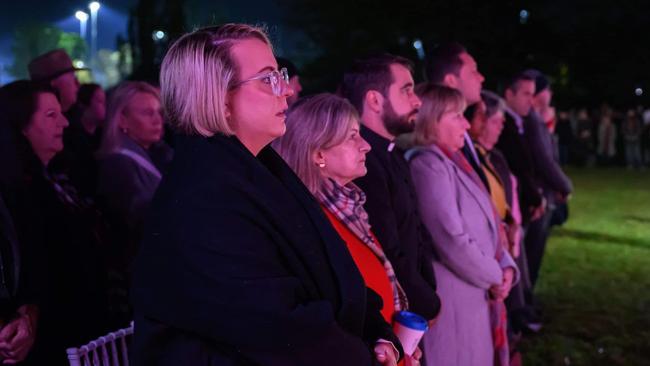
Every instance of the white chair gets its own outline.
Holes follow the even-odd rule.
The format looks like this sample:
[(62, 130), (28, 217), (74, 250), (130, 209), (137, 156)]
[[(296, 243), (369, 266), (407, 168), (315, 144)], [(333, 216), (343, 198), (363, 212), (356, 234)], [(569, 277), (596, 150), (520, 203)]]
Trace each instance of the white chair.
[(133, 321), (128, 328), (122, 329), (109, 333), (78, 348), (69, 348), (66, 350), (70, 366), (128, 366), (129, 362), (128, 355), (127, 338), (133, 334)]

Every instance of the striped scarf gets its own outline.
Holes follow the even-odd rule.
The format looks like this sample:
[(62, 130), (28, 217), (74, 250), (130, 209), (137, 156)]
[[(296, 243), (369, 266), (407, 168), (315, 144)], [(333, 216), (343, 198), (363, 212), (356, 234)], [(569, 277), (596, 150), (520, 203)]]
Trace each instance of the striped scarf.
[(408, 301), (405, 293), (397, 279), (391, 264), (380, 245), (371, 232), (371, 227), (368, 221), (368, 216), (363, 206), (366, 200), (366, 195), (360, 188), (353, 183), (349, 183), (345, 186), (342, 186), (331, 179), (326, 179), (321, 190), (316, 193), (316, 197), (325, 208), (333, 214), (372, 251), (383, 266), (385, 270), (393, 291), (393, 299), (395, 311), (408, 310)]

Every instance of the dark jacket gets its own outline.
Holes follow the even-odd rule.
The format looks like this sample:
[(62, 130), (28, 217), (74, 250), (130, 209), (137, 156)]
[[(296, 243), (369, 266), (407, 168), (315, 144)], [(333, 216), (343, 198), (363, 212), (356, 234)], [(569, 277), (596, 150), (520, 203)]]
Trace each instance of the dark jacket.
[(263, 149), (256, 158), (234, 137), (216, 135), (210, 138), (178, 136), (175, 154), (169, 173), (163, 179), (153, 200), (141, 247), (135, 262), (132, 292), (136, 323), (133, 351), (134, 365), (371, 365), (371, 348), (377, 339), (384, 338), (398, 343), (379, 312), (381, 301), (375, 293), (368, 290), (343, 242), (327, 220), (314, 198), (286, 164), (269, 146)]
[(526, 143), (524, 135), (524, 126), (518, 126), (510, 112), (505, 114), (506, 118), (503, 129), (496, 146), (504, 155), (513, 174), (517, 176), (522, 215), (526, 223), (530, 218), (530, 208), (539, 206), (542, 202), (542, 191), (538, 184), (531, 153), (530, 148)]
[(526, 144), (530, 150), (538, 185), (542, 188), (548, 200), (552, 200), (555, 193), (560, 193), (563, 195), (567, 195), (571, 193), (573, 189), (571, 181), (562, 170), (554, 155), (554, 147), (552, 137), (541, 118), (535, 111), (531, 111), (528, 116), (524, 118), (525, 138)]
[(411, 179), (409, 167), (404, 157), (404, 151), (364, 126), (360, 129), (362, 136), (373, 147), (366, 157), (367, 174), (354, 182), (368, 195), (365, 207), (373, 230), (392, 265), (400, 282), (409, 300), (410, 310), (428, 319), (436, 318), (440, 308), (440, 302), (436, 292), (436, 281), (432, 266), (434, 254), (432, 239), (427, 229), (422, 223), (418, 209), (418, 200)]
[(172, 156), (172, 151), (162, 140), (146, 150), (125, 134), (119, 133), (119, 150), (102, 155), (99, 162), (99, 176), (96, 199), (111, 227), (111, 244), (107, 254), (110, 277), (110, 310), (111, 322), (115, 328), (126, 327), (131, 321), (133, 316), (128, 298), (129, 285), (131, 281), (131, 267), (138, 245), (142, 238), (142, 226), (152, 198), (162, 176), (167, 169)]
[(18, 290), (21, 277), (21, 270), (20, 249), (17, 235), (12, 219), (1, 193), (0, 196), (0, 319), (4, 324), (11, 317), (19, 305), (22, 305), (22, 301), (16, 297)]
[(104, 232), (101, 219), (92, 206), (78, 196), (65, 177), (50, 172), (32, 152), (23, 156), (24, 175), (21, 186), (6, 198), (12, 216), (21, 248), (21, 282), (27, 281), (35, 285), (30, 290), (35, 301), (27, 300), (22, 303), (36, 303), (40, 311), (35, 345), (27, 360), (33, 365), (67, 365), (65, 353), (66, 348), (84, 344), (108, 331), (106, 324), (106, 273), (102, 256), (100, 239)]
[(95, 198), (95, 190), (97, 182), (98, 166), (95, 158), (95, 154), (100, 145), (102, 129), (98, 127), (93, 134), (88, 133), (82, 125), (81, 120), (80, 111), (74, 106), (67, 114), (69, 122), (69, 126), (65, 128), (63, 136), (64, 148), (49, 164), (52, 168), (65, 172), (69, 177), (71, 181), (79, 190), (84, 195), (91, 198)]

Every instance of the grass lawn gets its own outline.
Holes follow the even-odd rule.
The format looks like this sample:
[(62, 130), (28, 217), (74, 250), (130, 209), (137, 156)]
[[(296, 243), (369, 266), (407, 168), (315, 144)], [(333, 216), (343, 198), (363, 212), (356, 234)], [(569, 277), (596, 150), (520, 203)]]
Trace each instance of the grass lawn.
[(548, 244), (536, 292), (538, 298), (544, 306), (545, 327), (541, 333), (526, 339), (522, 343), (525, 366), (540, 365), (650, 365), (650, 172), (636, 172), (613, 168), (609, 169), (567, 169), (574, 182), (575, 192), (570, 203), (570, 220), (561, 228), (555, 228)]

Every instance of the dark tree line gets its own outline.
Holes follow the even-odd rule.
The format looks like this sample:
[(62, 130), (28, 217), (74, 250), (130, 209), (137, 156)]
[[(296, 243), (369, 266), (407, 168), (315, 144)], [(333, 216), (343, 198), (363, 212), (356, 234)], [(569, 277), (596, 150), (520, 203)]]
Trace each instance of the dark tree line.
[[(323, 88), (333, 90), (344, 67), (353, 57), (385, 50), (419, 60), (411, 42), (420, 38), (426, 50), (441, 42), (456, 40), (466, 45), (478, 61), (481, 71), (487, 76), (486, 87), (499, 90), (505, 79), (515, 72), (526, 67), (537, 67), (552, 76), (558, 100), (567, 104), (581, 103), (598, 104), (604, 100), (616, 104), (628, 104), (646, 102), (650, 89), (649, 48), (650, 2), (639, 0), (613, 1), (562, 0), (532, 1), (488, 1), (454, 0), (425, 1), (409, 0), (359, 0), (337, 1), (303, 0), (277, 0), (286, 14), (287, 22), (295, 29), (306, 33), (322, 52), (314, 60), (300, 60), (305, 63), (304, 79), (311, 81), (308, 89), (317, 90)], [(634, 95), (634, 88), (646, 86), (646, 96), (639, 98)], [(418, 62), (416, 76), (421, 78), (422, 62)], [(528, 18), (519, 17), (522, 10), (528, 11)]]

